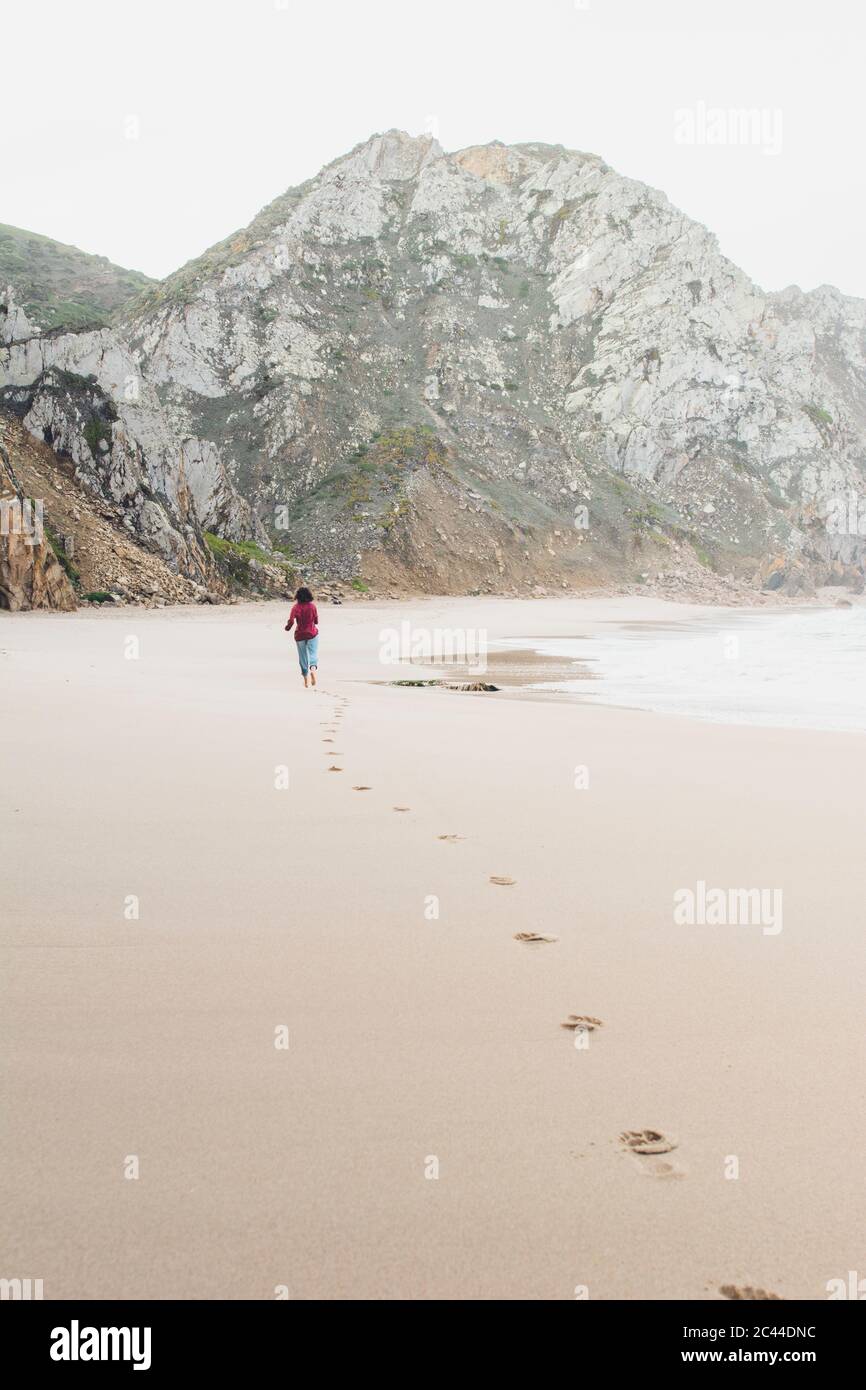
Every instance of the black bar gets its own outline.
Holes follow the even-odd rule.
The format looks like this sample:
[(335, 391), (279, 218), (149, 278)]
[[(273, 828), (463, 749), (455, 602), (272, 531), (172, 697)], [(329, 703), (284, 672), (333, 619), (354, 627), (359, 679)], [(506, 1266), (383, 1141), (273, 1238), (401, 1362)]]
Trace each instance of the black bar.
[[(344, 1355), (354, 1375), (371, 1371), (377, 1362), (393, 1365), (406, 1323), (379, 1324), (376, 1312), (366, 1314), (359, 1339), (342, 1340), (353, 1320), (353, 1311), (329, 1302), (323, 1343), (317, 1334), (318, 1316), (309, 1302), (210, 1301), (8, 1302), (2, 1309), (4, 1364), (54, 1377), (137, 1374), (141, 1382), (189, 1371), (202, 1380), (265, 1370), (296, 1377), (311, 1356), (321, 1372), (331, 1373)], [(692, 1302), (575, 1302), (552, 1329), (568, 1338), (560, 1348), (571, 1355), (575, 1375), (584, 1376), (589, 1358), (623, 1374), (657, 1375), (678, 1367), (700, 1371), (706, 1366), (767, 1371), (794, 1364), (832, 1374), (856, 1363), (863, 1334), (863, 1310), (832, 1301), (710, 1301)], [(438, 1319), (429, 1323), (419, 1361), (403, 1365), (403, 1375), (415, 1379), (419, 1370), (426, 1379), (441, 1355), (444, 1376), (458, 1369), (455, 1353)], [(474, 1321), (469, 1333), (479, 1356), (495, 1364), (498, 1358), (540, 1353), (534, 1335), (524, 1340), (510, 1327), (499, 1341), (490, 1341)], [(94, 1348), (109, 1358), (114, 1350), (128, 1359), (83, 1359)], [(94, 1337), (88, 1329), (118, 1329), (118, 1336)], [(71, 1357), (76, 1350), (79, 1359), (53, 1359), (51, 1350)]]

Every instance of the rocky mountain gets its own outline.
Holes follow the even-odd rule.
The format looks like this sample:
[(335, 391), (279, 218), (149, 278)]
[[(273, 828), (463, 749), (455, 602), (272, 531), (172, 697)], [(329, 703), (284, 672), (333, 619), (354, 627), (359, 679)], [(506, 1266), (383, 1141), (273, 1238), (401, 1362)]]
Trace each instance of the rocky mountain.
[(72, 328), (107, 324), (115, 314), (154, 282), (144, 274), (116, 266), (104, 257), (91, 255), (43, 236), (0, 223), (0, 285), (9, 285), (30, 320), (42, 330), (61, 327)]
[(486, 145), (446, 155), (432, 138), (379, 134), (271, 204), (251, 224), (127, 305), (111, 327), (77, 332), (40, 332), (12, 292), (0, 305), (0, 406), (71, 464), (82, 486), (119, 508), (129, 534), (194, 583), (209, 587), (213, 547), (203, 534), (292, 563), (300, 573), (355, 583), (445, 592), (670, 579), (692, 590), (724, 576), (797, 593), (828, 581), (863, 586), (864, 544), (856, 526), (838, 524), (840, 499), (861, 493), (866, 465), (866, 303), (829, 288), (764, 293), (720, 253), (715, 238), (654, 190), (615, 172), (597, 156), (544, 145)]

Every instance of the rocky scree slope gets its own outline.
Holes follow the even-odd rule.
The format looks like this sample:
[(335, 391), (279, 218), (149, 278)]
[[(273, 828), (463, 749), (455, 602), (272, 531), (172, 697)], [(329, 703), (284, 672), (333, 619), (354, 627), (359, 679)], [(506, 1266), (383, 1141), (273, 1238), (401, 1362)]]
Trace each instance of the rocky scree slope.
[(11, 462), (4, 438), (0, 434), (0, 506), (3, 522), (0, 526), (0, 609), (15, 611), (43, 608), (70, 610), (77, 606), (72, 586), (57, 557), (44, 530), (36, 524), (34, 511), (30, 510), (27, 526), (12, 519), (16, 512), (20, 519), (26, 504), (31, 503), (32, 494), (23, 484)]
[[(73, 608), (82, 603), (138, 603), (159, 607), (167, 603), (216, 602), (226, 598), (228, 590), (218, 573), (213, 576), (213, 592), (172, 571), (165, 561), (134, 540), (125, 527), (123, 509), (95, 494), (77, 480), (71, 460), (58, 457), (48, 445), (32, 437), (15, 417), (0, 413), (0, 446), (20, 496), (42, 500), (44, 537), (47, 549), (59, 564), (63, 602), (53, 602), (50, 587), (38, 601), (26, 602), (27, 590), (18, 585), (13, 599), (5, 603), (0, 590), (0, 608), (49, 607)], [(0, 575), (9, 562), (11, 539), (0, 535)], [(18, 544), (15, 552), (26, 559), (27, 550)]]

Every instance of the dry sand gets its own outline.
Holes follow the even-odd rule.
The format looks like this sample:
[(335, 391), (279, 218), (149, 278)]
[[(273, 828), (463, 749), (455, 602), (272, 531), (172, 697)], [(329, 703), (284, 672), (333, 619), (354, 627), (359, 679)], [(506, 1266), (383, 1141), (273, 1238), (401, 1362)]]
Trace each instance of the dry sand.
[[(322, 607), (321, 690), (303, 691), (280, 605), (4, 617), (0, 626), (3, 751), (3, 1048), (6, 1096), (0, 1171), (5, 1219), (0, 1276), (44, 1279), (45, 1298), (271, 1298), (282, 1284), (294, 1299), (423, 1298), (571, 1299), (580, 1285), (594, 1298), (718, 1298), (721, 1285), (754, 1285), (790, 1298), (826, 1298), (826, 1283), (864, 1265), (862, 790), (866, 782), (866, 738), (723, 726), (569, 702), (388, 687), (378, 656), (380, 629), (405, 619), (512, 635), (574, 634), (613, 617), (686, 619), (688, 610), (633, 599), (591, 602), (474, 600)], [(785, 928), (674, 926), (672, 892), (696, 884), (782, 887)], [(619, 1135), (651, 1127), (678, 1142), (664, 1155), (624, 1151)], [(603, 1021), (583, 1036), (559, 1027), (573, 1013)], [(558, 938), (536, 946), (513, 940), (523, 930)], [(589, 790), (574, 789), (577, 764), (589, 767)], [(140, 659), (124, 659), (128, 637), (140, 639)], [(138, 921), (123, 916), (130, 894), (140, 901)], [(128, 1156), (138, 1156), (139, 1179), (123, 1176)], [(274, 787), (280, 765), (289, 766), (289, 790)], [(289, 1049), (275, 1048), (275, 1029), (286, 1026)]]

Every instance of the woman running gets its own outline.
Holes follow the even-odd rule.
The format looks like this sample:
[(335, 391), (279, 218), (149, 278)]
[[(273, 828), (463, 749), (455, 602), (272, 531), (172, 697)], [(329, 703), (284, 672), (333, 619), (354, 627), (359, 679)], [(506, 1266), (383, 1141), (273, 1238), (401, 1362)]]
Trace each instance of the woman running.
[(316, 686), (318, 643), (318, 615), (312, 593), (307, 587), (300, 587), (295, 596), (295, 603), (292, 608), (284, 631), (289, 632), (295, 625), (295, 638), (300, 667), (305, 687)]

